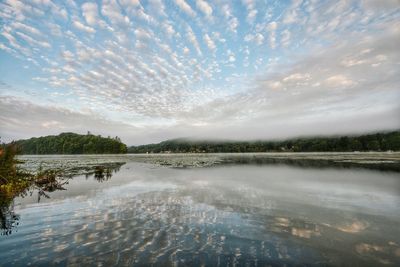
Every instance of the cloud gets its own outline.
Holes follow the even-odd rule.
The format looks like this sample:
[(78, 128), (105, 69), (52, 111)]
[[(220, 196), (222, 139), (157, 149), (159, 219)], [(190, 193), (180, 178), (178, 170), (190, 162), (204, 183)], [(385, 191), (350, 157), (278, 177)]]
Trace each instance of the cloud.
[(309, 80), (311, 78), (310, 74), (306, 73), (294, 73), (284, 78), (283, 79), (284, 82), (298, 81)]
[(26, 42), (28, 43), (32, 46), (40, 46), (44, 48), (50, 48), (51, 46), (48, 42), (44, 41), (39, 41), (21, 32), (16, 32), (16, 36), (17, 35)]
[(338, 74), (340, 75), (335, 75), (331, 76), (325, 80), (325, 84), (329, 86), (336, 87), (347, 87), (351, 86), (355, 84), (356, 83), (345, 76), (346, 75)]
[(230, 50), (228, 50), (227, 53), (228, 57), (228, 61), (231, 63), (236, 61), (236, 58), (234, 53)]
[(139, 6), (140, 5), (140, 1), (138, 0), (120, 0), (121, 5), (127, 8), (135, 8)]
[(174, 36), (176, 32), (172, 24), (167, 22), (165, 23), (164, 23), (163, 27), (168, 37), (168, 38), (172, 38), (173, 36), (173, 34)]
[(281, 32), (281, 45), (284, 47), (288, 47), (290, 44), (291, 33), (290, 32), (288, 29), (285, 29), (285, 30)]
[(248, 12), (247, 17), (246, 19), (249, 24), (253, 24), (255, 20), (258, 13), (257, 9), (255, 7), (255, 1), (253, 0), (242, 0), (243, 5), (244, 5)]
[(94, 28), (87, 26), (80, 22), (76, 20), (74, 21), (73, 22), (73, 26), (77, 29), (81, 31), (83, 31), (87, 33), (91, 33), (92, 34), (96, 32)]
[(264, 38), (264, 36), (260, 33), (255, 33), (257, 34), (252, 35), (254, 34), (248, 34), (244, 37), (244, 41), (247, 42), (253, 42), (257, 45), (259, 45), (263, 44)]
[(157, 14), (164, 17), (167, 17), (166, 10), (166, 8), (164, 4), (164, 1), (160, 0), (151, 0), (149, 1), (150, 7), (149, 13), (152, 14)]
[(234, 17), (235, 18), (230, 19), (229, 22), (229, 27), (228, 25), (229, 30), (235, 33), (237, 32), (237, 28), (239, 25), (238, 19)]
[[(266, 138), (279, 139), (303, 135), (361, 133), (365, 131), (376, 130), (398, 129), (400, 123), (396, 117), (400, 110), (381, 110), (360, 114), (355, 114), (342, 118), (326, 116), (311, 120), (300, 120), (296, 117), (288, 119), (283, 123), (281, 116), (271, 120), (271, 117), (257, 117), (246, 122), (246, 128), (236, 123), (223, 124), (210, 122), (201, 124), (197, 119), (190, 126), (186, 123), (179, 123), (173, 126), (159, 126), (136, 127), (131, 125), (102, 118), (90, 111), (84, 112), (76, 112), (54, 106), (45, 106), (39, 105), (13, 97), (0, 96), (0, 121), (3, 126), (0, 130), (1, 141), (8, 141), (52, 134), (69, 131), (84, 134), (88, 131), (105, 136), (119, 136), (128, 146), (160, 141), (179, 136), (197, 138), (208, 138), (212, 139), (221, 138), (237, 140)], [(330, 127), (335, 124), (335, 128)]]
[[(116, 0), (104, 0), (103, 3), (101, 10), (102, 15), (106, 17), (110, 20), (112, 24), (116, 25), (120, 25), (129, 26), (130, 22), (130, 20), (128, 16), (124, 16), (121, 9), (118, 4)], [(125, 1), (122, 3), (126, 3), (130, 8), (132, 4), (134, 7), (136, 2), (137, 1)]]
[(267, 29), (269, 32), (269, 42), (271, 49), (275, 49), (276, 47), (276, 30), (278, 26), (278, 25), (275, 21), (268, 23)]
[(145, 30), (140, 28), (139, 28), (134, 31), (134, 32), (136, 36), (136, 38), (144, 40), (149, 39), (152, 37), (152, 34)]
[(199, 44), (197, 40), (197, 38), (192, 29), (189, 25), (187, 28), (187, 37), (188, 39), (192, 44), (196, 50), (196, 52), (199, 54), (197, 55), (202, 55), (202, 53)]
[(205, 34), (203, 38), (204, 40), (204, 41), (210, 50), (214, 51), (216, 50), (216, 46), (214, 42), (209, 36), (208, 34)]
[(188, 15), (195, 18), (196, 14), (191, 7), (185, 0), (175, 0), (175, 2), (179, 7), (182, 11), (183, 11)]
[(197, 8), (203, 12), (206, 17), (211, 17), (213, 10), (211, 6), (205, 1), (203, 0), (196, 0), (196, 4)]
[(62, 30), (61, 26), (58, 25), (50, 22), (48, 22), (45, 24), (46, 26), (50, 31), (49, 34), (54, 36), (52, 37), (62, 37)]
[(286, 11), (284, 16), (283, 23), (287, 24), (291, 24), (296, 22), (298, 19), (299, 8), (303, 1), (304, 0), (292, 0), (292, 4), (291, 5)]
[(374, 11), (379, 10), (393, 10), (397, 8), (399, 8), (399, 2), (396, 0), (375, 1), (373, 0), (361, 0), (362, 4), (366, 9)]
[[(61, 110), (65, 110), (84, 121), (92, 117), (100, 132), (103, 120), (122, 129), (131, 130), (139, 143), (150, 139), (157, 140), (195, 133), (211, 136), (215, 133), (232, 137), (234, 132), (243, 137), (274, 136), (267, 128), (281, 129), (281, 136), (293, 131), (282, 123), (292, 123), (294, 132), (325, 131), (320, 125), (329, 125), (329, 121), (342, 125), (338, 131), (352, 128), (338, 122), (358, 118), (362, 121), (366, 113), (380, 119), (373, 125), (354, 125), (353, 130), (390, 128), (395, 124), (394, 112), (399, 105), (395, 100), (399, 98), (399, 52), (397, 45), (400, 36), (399, 9), (392, 1), (362, 1), (357, 4), (347, 1), (285, 1), (276, 5), (267, 5), (263, 2), (250, 0), (236, 1), (177, 0), (171, 3), (155, 0), (144, 1), (130, 0), (85, 1), (78, 4), (74, 1), (6, 1), (0, 2), (0, 61), (5, 67), (2, 79), (15, 87), (1, 89), (1, 96), (14, 96), (14, 105), (27, 102), (26, 113), (30, 109), (56, 114), (42, 117), (37, 123), (41, 133), (66, 129), (86, 131), (85, 125), (77, 122), (64, 124)], [(17, 135), (29, 134), (24, 122), (9, 114), (17, 122), (15, 127), (8, 123), (5, 128), (11, 137), (11, 128)], [(16, 79), (15, 70), (20, 73)]]
[(228, 21), (227, 20), (228, 25), (228, 29), (232, 32), (235, 33), (237, 32), (237, 28), (239, 25), (239, 20), (235, 17), (233, 15), (232, 9), (228, 4), (224, 4), (221, 9), (223, 15)]
[(28, 34), (33, 35), (37, 37), (43, 37), (43, 35), (37, 28), (24, 24), (20, 22), (16, 21), (17, 22), (13, 22), (10, 26), (15, 30), (21, 30)]
[(96, 3), (92, 3), (88, 2), (82, 5), (82, 13), (88, 25), (94, 26), (99, 23), (97, 22), (100, 20), (98, 14), (98, 7)]
[(0, 131), (0, 135), (3, 141), (11, 141), (12, 139), (29, 138), (32, 136), (39, 136), (53, 134), (57, 134), (68, 131), (82, 133), (86, 133), (87, 130), (101, 134), (105, 136), (109, 135), (113, 136), (117, 135), (122, 137), (123, 135), (127, 136), (131, 132), (133, 133), (138, 130), (137, 128), (123, 123), (117, 123), (100, 117), (90, 112), (85, 113), (72, 111), (54, 106), (42, 106), (18, 98), (7, 96), (0, 96), (0, 121), (4, 127)]
[[(363, 40), (357, 36), (348, 37), (341, 40), (329, 47), (315, 51), (315, 55), (309, 55), (291, 66), (288, 70), (287, 66), (278, 67), (283, 73), (270, 73), (257, 78), (258, 87), (245, 93), (240, 93), (223, 100), (214, 101), (203, 107), (192, 110), (191, 114), (198, 114), (198, 120), (207, 121), (209, 126), (230, 122), (233, 128), (237, 125), (245, 126), (248, 131), (235, 129), (236, 135), (255, 138), (264, 136), (279, 137), (279, 135), (271, 133), (270, 129), (282, 129), (277, 131), (283, 133), (283, 129), (290, 130), (290, 134), (286, 133), (282, 135), (286, 137), (304, 134), (325, 134), (357, 132), (369, 130), (396, 129), (400, 128), (400, 121), (397, 114), (400, 108), (396, 100), (400, 98), (400, 92), (397, 88), (399, 74), (395, 67), (400, 56), (393, 43), (399, 36), (398, 32), (388, 31), (377, 36)], [(354, 65), (346, 69), (346, 74), (339, 74), (343, 70), (340, 62), (350, 55), (365, 60), (366, 64)], [(335, 129), (330, 128), (326, 129), (329, 121), (336, 124)], [(377, 118), (367, 126), (368, 116)], [(374, 67), (374, 62), (383, 61), (381, 65)], [(192, 120), (197, 120), (191, 115)], [(307, 126), (301, 127), (300, 123)]]

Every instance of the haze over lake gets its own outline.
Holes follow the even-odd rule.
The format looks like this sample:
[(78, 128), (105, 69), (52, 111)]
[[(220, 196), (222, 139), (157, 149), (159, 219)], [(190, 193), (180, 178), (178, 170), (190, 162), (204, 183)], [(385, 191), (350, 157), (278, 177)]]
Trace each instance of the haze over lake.
[[(230, 154), (231, 163), (223, 163), (223, 155), (140, 155), (22, 156), (24, 168), (34, 168), (40, 163), (44, 166), (80, 166), (114, 162), (124, 162), (108, 175), (78, 175), (69, 180), (64, 189), (46, 193), (49, 198), (42, 195), (39, 202), (37, 189), (24, 197), (16, 198), (9, 211), (18, 217), (9, 234), (0, 237), (0, 265), (60, 265), (77, 266), (86, 265), (191, 266), (204, 264), (210, 266), (283, 266), (301, 265), (314, 266), (395, 266), (400, 264), (400, 181), (399, 172), (358, 167), (341, 166), (325, 164), (293, 164), (249, 162), (244, 163), (243, 159), (274, 157), (293, 157), (289, 155)], [(347, 158), (357, 160), (368, 158), (368, 153), (348, 154)], [(392, 162), (399, 159), (398, 152), (390, 156)], [(198, 162), (208, 166), (202, 168)]]

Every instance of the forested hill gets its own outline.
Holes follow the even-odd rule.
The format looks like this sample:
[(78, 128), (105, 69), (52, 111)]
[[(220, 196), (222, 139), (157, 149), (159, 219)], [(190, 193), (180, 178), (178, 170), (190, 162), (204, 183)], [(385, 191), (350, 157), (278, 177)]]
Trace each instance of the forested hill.
[(187, 139), (178, 139), (165, 141), (157, 144), (153, 144), (128, 147), (128, 153), (161, 153), (165, 152), (178, 153), (186, 153), (190, 152), (197, 153), (215, 153), (238, 152), (276, 152), (280, 151), (293, 152), (339, 152), (362, 151), (400, 151), (400, 130), (395, 132), (371, 134), (359, 136), (325, 137), (311, 138), (300, 138), (281, 141), (263, 141), (245, 142), (211, 141), (191, 141)]
[(118, 137), (112, 138), (106, 138), (88, 133), (87, 135), (83, 135), (72, 133), (62, 133), (56, 136), (47, 136), (16, 141), (22, 155), (23, 154), (102, 154), (127, 153), (127, 146), (121, 142), (121, 141)]

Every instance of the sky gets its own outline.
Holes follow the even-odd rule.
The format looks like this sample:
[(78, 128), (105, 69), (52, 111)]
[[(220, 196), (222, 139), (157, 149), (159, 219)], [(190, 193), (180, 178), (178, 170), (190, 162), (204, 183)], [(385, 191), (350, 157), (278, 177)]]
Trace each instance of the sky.
[(281, 139), (300, 136), (350, 134), (400, 129), (400, 0), (327, 1), (307, 0), (280, 1), (260, 0), (167, 0), (109, 0), (97, 1), (51, 0), (0, 0), (0, 138), (5, 141), (69, 132), (100, 134), (106, 136), (118, 136), (128, 145), (151, 143), (173, 138), (228, 139), (234, 140)]

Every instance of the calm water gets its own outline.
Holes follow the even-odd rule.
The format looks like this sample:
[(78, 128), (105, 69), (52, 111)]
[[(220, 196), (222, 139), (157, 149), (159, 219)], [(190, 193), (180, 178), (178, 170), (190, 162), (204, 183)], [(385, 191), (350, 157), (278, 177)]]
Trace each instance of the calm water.
[(16, 198), (9, 212), (17, 218), (11, 234), (0, 236), (0, 266), (24, 265), (43, 266), (55, 265), (82, 266), (108, 266), (112, 265), (131, 266), (285, 266), (400, 266), (400, 174), (396, 172), (348, 168), (329, 168), (304, 167), (281, 164), (234, 164), (192, 168), (174, 168), (136, 161), (133, 156), (33, 157), (25, 157), (30, 165), (34, 166), (43, 161), (48, 165), (65, 164), (71, 161), (81, 164), (98, 160), (122, 161), (127, 163), (110, 177), (101, 179), (89, 175), (78, 175), (63, 185), (64, 189), (46, 193), (49, 198), (42, 195), (39, 202), (37, 189), (26, 196)]

